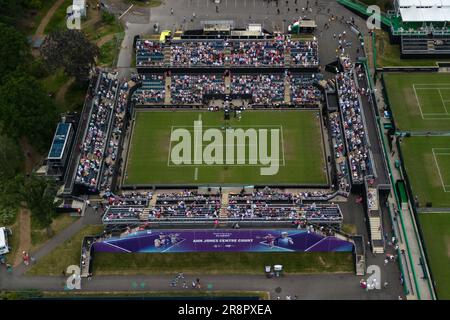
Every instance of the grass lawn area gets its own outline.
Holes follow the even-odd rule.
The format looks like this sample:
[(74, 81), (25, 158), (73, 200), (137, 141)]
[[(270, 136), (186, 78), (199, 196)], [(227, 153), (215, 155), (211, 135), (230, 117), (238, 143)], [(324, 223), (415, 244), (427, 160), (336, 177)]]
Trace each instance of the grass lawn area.
[(401, 66), (436, 66), (436, 61), (450, 61), (447, 59), (401, 59), (400, 54), (401, 50), (399, 44), (391, 44), (390, 42), (388, 33), (382, 30), (376, 30), (376, 45), (377, 53), (376, 51), (377, 65), (378, 67)]
[(110, 34), (117, 34), (123, 32), (123, 26), (119, 23), (115, 21), (114, 21), (110, 23), (102, 22), (104, 21), (100, 20), (99, 21), (84, 28), (81, 29), (92, 42), (96, 42), (103, 37)]
[(408, 138), (404, 138), (401, 144), (406, 170), (409, 177), (413, 193), (419, 198), (419, 203), (421, 207), (425, 206), (427, 202), (432, 202), (432, 206), (436, 208), (450, 207), (450, 137), (412, 137)]
[(302, 253), (261, 253), (239, 252), (207, 252), (185, 253), (137, 253), (133, 254), (123, 253), (104, 253), (96, 252), (94, 258), (93, 269), (95, 275), (156, 274), (169, 274), (179, 272), (198, 274), (264, 274), (264, 266), (279, 264), (283, 265), (286, 273), (309, 273), (332, 272), (353, 272), (354, 268), (352, 253), (335, 252), (331, 253), (316, 252)]
[(98, 64), (101, 66), (108, 67), (112, 67), (118, 53), (119, 52), (117, 44), (117, 40), (118, 39), (114, 38), (103, 44), (100, 48), (100, 54), (98, 60)]
[[(237, 298), (258, 298), (261, 300), (269, 300), (269, 293), (261, 291), (209, 291), (188, 290), (184, 291), (131, 291), (97, 292), (69, 292), (65, 291), (59, 292), (42, 292), (41, 297), (50, 298), (75, 299), (80, 298), (84, 299), (95, 298), (115, 299), (120, 298), (128, 298), (132, 297), (137, 298), (145, 298), (152, 299), (176, 297), (179, 298), (189, 297), (214, 298), (221, 298), (225, 297), (230, 298), (236, 297)], [(139, 287), (141, 283), (136, 283), (136, 287)]]
[(23, 32), (28, 35), (33, 35), (38, 27), (41, 21), (45, 16), (50, 8), (52, 7), (56, 0), (41, 0), (41, 8), (34, 10), (29, 10), (25, 13), (23, 18), (18, 21), (18, 28)]
[(74, 82), (68, 89), (65, 95), (64, 100), (64, 111), (79, 111), (82, 109), (85, 99), (88, 84), (82, 85), (80, 85)]
[(49, 94), (56, 95), (62, 85), (63, 86), (70, 78), (64, 72), (62, 68), (60, 68), (46, 77), (45, 78), (41, 78), (39, 81), (45, 91)]
[[(50, 239), (46, 229), (41, 229), (37, 224), (36, 220), (32, 218), (31, 221), (31, 240), (32, 246), (31, 251), (36, 249)], [(53, 236), (54, 236), (69, 226), (73, 223), (79, 218), (73, 217), (66, 213), (62, 213), (53, 220), (51, 227), (54, 233)]]
[(443, 300), (450, 300), (450, 217), (450, 213), (425, 213), (419, 215), (419, 219), (421, 227), (423, 233), (431, 270), (435, 283), (438, 299)]
[(403, 131), (450, 131), (450, 78), (448, 74), (440, 73), (384, 73), (384, 78), (389, 101), (393, 114), (396, 125)]
[(163, 0), (125, 0), (127, 3), (136, 5), (137, 6), (156, 7), (162, 4), (163, 2)]
[(46, 256), (36, 261), (36, 264), (29, 269), (26, 275), (61, 275), (62, 271), (71, 265), (80, 265), (80, 254), (82, 241), (85, 236), (92, 235), (96, 235), (100, 233), (104, 230), (104, 227), (100, 225), (90, 225), (86, 226), (70, 239), (67, 240)]
[[(255, 155), (249, 157), (248, 138), (243, 146), (245, 154), (243, 163), (237, 164), (236, 158), (238, 153), (238, 147), (234, 148), (233, 164), (227, 164), (214, 163), (210, 165), (202, 164), (198, 165), (190, 164), (175, 164), (170, 156), (180, 143), (176, 141), (170, 142), (171, 131), (180, 128), (187, 128), (192, 137), (194, 121), (198, 120), (201, 114), (203, 125), (203, 133), (208, 129), (213, 128), (226, 135), (221, 129), (224, 124), (222, 112), (163, 111), (149, 112), (138, 112), (136, 116), (136, 122), (132, 138), (130, 154), (128, 159), (126, 184), (216, 184), (245, 185), (258, 184), (263, 185), (280, 183), (285, 184), (307, 184), (322, 185), (327, 183), (327, 178), (320, 123), (317, 111), (266, 111), (244, 111), (240, 121), (232, 116), (229, 125), (233, 128), (279, 130), (280, 141), (273, 142), (279, 144), (279, 152), (271, 157), (275, 162), (279, 161), (279, 170), (273, 175), (261, 175), (261, 168), (268, 168), (270, 164), (264, 165), (259, 162), (261, 150)], [(226, 139), (218, 138), (216, 151), (211, 153), (214, 157), (222, 152), (222, 156), (216, 157), (222, 161), (226, 157), (227, 151)], [(268, 142), (268, 154), (272, 154), (273, 143)], [(189, 159), (193, 157), (194, 143), (191, 143), (191, 155)], [(203, 147), (209, 146), (210, 142), (203, 142)], [(269, 130), (267, 141), (271, 141)], [(250, 164), (250, 160), (259, 160), (254, 163)]]
[(47, 34), (57, 30), (66, 29), (67, 27), (66, 19), (67, 13), (67, 8), (73, 4), (73, 0), (65, 0), (63, 4), (56, 10), (54, 14), (45, 28), (44, 33)]

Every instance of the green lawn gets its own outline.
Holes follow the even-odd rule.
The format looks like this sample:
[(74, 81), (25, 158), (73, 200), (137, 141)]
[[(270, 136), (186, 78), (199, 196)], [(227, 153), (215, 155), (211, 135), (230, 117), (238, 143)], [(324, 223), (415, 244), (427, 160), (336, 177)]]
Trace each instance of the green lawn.
[[(224, 297), (231, 298), (237, 297), (242, 298), (252, 298), (256, 297), (262, 300), (268, 300), (269, 296), (268, 292), (258, 291), (205, 291), (191, 290), (183, 289), (186, 291), (130, 291), (98, 292), (71, 292), (65, 291), (59, 292), (49, 291), (40, 293), (40, 297), (60, 299), (90, 299), (99, 298), (110, 299), (133, 298), (145, 298), (150, 299), (171, 298), (175, 297), (182, 298), (198, 297), (203, 298), (215, 298), (219, 299)], [(142, 288), (143, 283), (147, 285), (145, 282), (134, 282), (129, 285), (136, 288)], [(204, 289), (208, 289), (206, 286)]]
[(384, 78), (387, 92), (396, 125), (403, 131), (450, 131), (450, 75), (442, 73), (385, 73)]
[(75, 82), (69, 87), (69, 88), (65, 95), (64, 99), (64, 103), (63, 110), (66, 111), (79, 111), (82, 109), (85, 99), (87, 88), (87, 84), (81, 84), (81, 85)]
[(450, 213), (425, 213), (419, 215), (419, 218), (422, 231), (424, 235), (425, 244), (433, 277), (435, 282), (438, 299), (450, 300)]
[(104, 230), (104, 226), (94, 225), (86, 226), (70, 239), (67, 240), (50, 253), (42, 258), (36, 261), (36, 264), (31, 267), (27, 273), (27, 275), (51, 275), (60, 276), (67, 267), (71, 265), (80, 265), (80, 259), (81, 245), (84, 237), (90, 235), (97, 235)]
[(65, 0), (63, 4), (56, 10), (54, 14), (45, 28), (44, 33), (47, 34), (57, 30), (59, 30), (67, 28), (66, 18), (67, 14), (67, 8), (73, 4), (73, 0)]
[(382, 30), (377, 30), (376, 35), (377, 67), (383, 67), (412, 66), (436, 66), (436, 61), (450, 61), (447, 59), (403, 59), (399, 56), (401, 52), (399, 44), (391, 44), (390, 42), (388, 33)]
[(406, 170), (408, 174), (413, 192), (419, 199), (420, 206), (424, 207), (427, 202), (432, 202), (432, 206), (437, 208), (441, 207), (450, 207), (450, 137), (410, 137), (403, 140), (401, 146), (404, 158)]
[(95, 253), (93, 268), (95, 275), (156, 274), (168, 274), (180, 272), (199, 274), (264, 274), (264, 266), (282, 264), (286, 273), (307, 273), (330, 272), (353, 272), (354, 265), (351, 253), (279, 253), (220, 252), (198, 252), (194, 253), (138, 253), (134, 254), (120, 253)]
[(100, 48), (100, 54), (98, 60), (98, 64), (101, 66), (108, 67), (112, 67), (115, 60), (119, 52), (118, 47), (117, 40), (118, 39), (114, 38), (103, 44)]
[[(48, 234), (47, 230), (39, 227), (37, 222), (32, 215), (31, 222), (31, 240), (33, 248), (31, 249), (33, 250), (37, 248), (43, 244), (51, 238)], [(70, 216), (67, 212), (59, 215), (53, 220), (51, 227), (53, 232), (53, 236), (54, 236), (75, 222), (79, 218)]]
[[(317, 111), (244, 111), (240, 121), (234, 118), (229, 122), (232, 127), (246, 130), (250, 128), (280, 130), (279, 153), (273, 157), (280, 161), (279, 171), (273, 175), (261, 175), (261, 167), (267, 168), (271, 165), (249, 164), (248, 150), (246, 150), (245, 164), (233, 165), (216, 164), (212, 165), (176, 165), (169, 158), (170, 150), (177, 147), (177, 142), (170, 142), (171, 131), (185, 126), (191, 131), (195, 120), (202, 116), (203, 126), (203, 131), (211, 127), (218, 129), (223, 134), (223, 112), (163, 112), (156, 112), (138, 112), (131, 143), (131, 148), (127, 166), (126, 184), (233, 184), (237, 185), (282, 183), (289, 184), (327, 184), (327, 178), (324, 159), (320, 121)], [(223, 154), (220, 159), (226, 157), (225, 142), (218, 141), (219, 147)], [(210, 142), (203, 142), (204, 147)], [(237, 148), (235, 148), (235, 158), (237, 154)]]

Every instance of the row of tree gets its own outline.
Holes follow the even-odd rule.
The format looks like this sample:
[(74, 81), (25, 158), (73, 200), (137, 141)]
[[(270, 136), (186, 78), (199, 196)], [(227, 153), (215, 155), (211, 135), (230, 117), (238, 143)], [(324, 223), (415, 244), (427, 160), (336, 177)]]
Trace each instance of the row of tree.
[(88, 81), (90, 71), (99, 52), (97, 46), (91, 43), (80, 30), (65, 30), (56, 32), (47, 36), (41, 48), (40, 57), (36, 58), (31, 54), (31, 49), (26, 37), (17, 26), (17, 21), (22, 18), (30, 8), (38, 9), (41, 5), (40, 0), (0, 0), (0, 89), (0, 225), (11, 223), (14, 219), (18, 207), (25, 203), (38, 223), (44, 228), (51, 224), (54, 214), (56, 187), (53, 183), (35, 175), (24, 173), (24, 153), (19, 144), (20, 139), (25, 139), (40, 153), (45, 154), (49, 148), (55, 127), (60, 115), (63, 111), (40, 85), (39, 79), (57, 70), (62, 68), (67, 75), (75, 78), (79, 84)]

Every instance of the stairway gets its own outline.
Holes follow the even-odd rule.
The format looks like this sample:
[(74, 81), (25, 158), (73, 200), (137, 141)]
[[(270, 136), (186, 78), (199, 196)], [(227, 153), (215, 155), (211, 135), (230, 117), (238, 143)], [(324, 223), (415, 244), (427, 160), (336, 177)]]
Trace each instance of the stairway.
[(172, 53), (171, 50), (170, 46), (166, 46), (163, 51), (164, 57), (164, 65), (166, 66), (170, 66), (171, 62)]
[(224, 219), (228, 218), (228, 215), (226, 209), (228, 207), (228, 203), (229, 195), (228, 193), (222, 193), (221, 202), (221, 208), (219, 216), (220, 219)]
[(284, 82), (284, 86), (285, 90), (284, 95), (284, 102), (288, 104), (291, 104), (291, 88), (290, 84), (289, 77), (286, 76)]
[(378, 216), (374, 217), (370, 217), (369, 220), (371, 237), (373, 250), (374, 253), (384, 253), (383, 238), (381, 224), (381, 218)]
[(151, 208), (145, 208), (141, 214), (139, 215), (139, 219), (143, 221), (147, 221), (149, 219), (150, 209)]
[(225, 94), (231, 94), (231, 78), (230, 76), (226, 76), (224, 79), (225, 87)]
[(170, 104), (171, 102), (171, 92), (170, 87), (171, 89), (171, 76), (166, 76), (165, 81), (165, 96), (164, 103), (166, 104)]

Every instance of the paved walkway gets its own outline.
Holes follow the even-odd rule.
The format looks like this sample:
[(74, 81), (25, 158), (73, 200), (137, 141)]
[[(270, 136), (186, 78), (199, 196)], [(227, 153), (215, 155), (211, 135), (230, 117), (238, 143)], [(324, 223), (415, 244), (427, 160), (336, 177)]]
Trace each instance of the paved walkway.
[[(420, 239), (418, 235), (417, 227), (411, 205), (409, 202), (405, 208), (398, 208), (399, 212), (397, 226), (403, 240), (400, 244), (400, 248), (405, 250), (408, 256), (403, 259), (405, 265), (406, 271), (410, 278), (410, 292), (409, 299), (419, 299), (426, 300), (435, 299), (434, 292), (430, 291), (428, 280), (424, 279), (424, 275), (421, 265), (421, 257), (423, 250)], [(403, 180), (401, 172), (393, 166), (396, 160), (400, 160), (398, 156), (399, 153), (395, 141), (391, 150), (387, 157), (388, 163), (390, 164), (393, 181)], [(380, 110), (383, 110), (385, 103), (382, 94), (382, 90), (381, 81), (378, 81), (376, 85), (377, 90), (376, 95)], [(394, 190), (391, 190), (391, 194), (388, 200), (390, 206), (395, 210), (397, 206), (394, 196)], [(429, 272), (427, 264), (425, 263), (426, 276), (429, 277)], [(384, 130), (385, 139), (388, 139), (387, 134), (387, 130)], [(402, 227), (402, 222), (404, 227)]]
[(19, 224), (19, 248), (16, 252), (16, 256), (14, 258), (13, 266), (15, 267), (22, 263), (22, 251), (29, 251), (31, 247), (31, 214), (29, 210), (25, 208), (20, 208), (18, 220)]
[(64, 0), (59, 0), (54, 3), (54, 4), (49, 10), (45, 16), (41, 21), (35, 33), (34, 38), (41, 37), (44, 35), (45, 29), (51, 19), (54, 14), (58, 9), (64, 2)]

